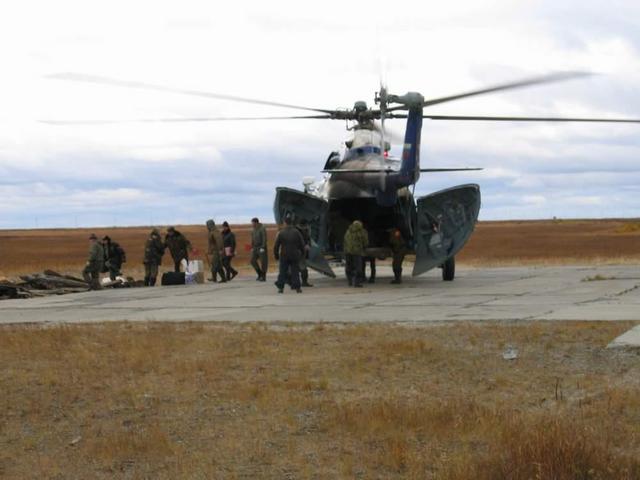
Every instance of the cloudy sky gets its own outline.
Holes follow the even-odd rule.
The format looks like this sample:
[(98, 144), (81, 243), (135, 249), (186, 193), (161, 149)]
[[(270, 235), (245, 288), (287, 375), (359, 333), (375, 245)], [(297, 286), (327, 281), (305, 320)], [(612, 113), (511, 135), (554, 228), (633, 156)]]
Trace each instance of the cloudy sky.
[[(72, 72), (326, 108), (348, 108), (358, 99), (371, 103), (382, 78), (393, 93), (420, 91), (428, 99), (539, 74), (570, 70), (597, 72), (595, 77), (453, 102), (430, 108), (432, 114), (640, 117), (640, 5), (637, 1), (537, 0), (374, 2), (324, 1), (210, 2), (24, 0), (0, 5), (0, 58), (3, 63), (0, 94), (0, 228), (57, 227), (199, 223), (210, 217), (246, 223), (255, 214), (271, 222), (275, 186), (301, 187), (302, 176), (320, 176), (325, 157), (346, 138), (343, 121), (298, 121), (190, 123), (128, 123), (89, 125), (50, 125), (42, 120), (123, 120), (241, 115), (287, 115), (301, 112), (158, 92), (70, 82), (46, 78), (53, 73)], [(424, 167), (482, 166), (483, 172), (423, 175), (415, 191), (420, 195), (460, 183), (479, 182), (483, 193), (482, 219), (597, 217), (640, 217), (640, 125), (592, 124), (526, 124), (424, 121), (422, 163)], [(391, 129), (402, 133), (403, 121), (395, 120)]]

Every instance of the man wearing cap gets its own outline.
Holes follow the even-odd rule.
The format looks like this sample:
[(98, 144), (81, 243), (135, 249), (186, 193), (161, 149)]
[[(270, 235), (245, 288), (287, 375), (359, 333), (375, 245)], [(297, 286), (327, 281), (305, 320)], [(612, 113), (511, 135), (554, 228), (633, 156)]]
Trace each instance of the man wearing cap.
[(102, 240), (105, 261), (104, 270), (109, 272), (109, 276), (112, 281), (115, 281), (117, 276), (121, 275), (121, 271), (122, 264), (126, 262), (126, 254), (122, 247), (118, 243), (111, 240), (109, 236), (105, 236)]
[(151, 232), (145, 244), (144, 258), (143, 260), (145, 271), (144, 286), (155, 286), (157, 276), (160, 264), (165, 251), (165, 246), (161, 238), (159, 230), (154, 228)]
[(212, 280), (213, 282), (217, 282), (217, 275), (220, 274), (220, 282), (222, 283), (226, 282), (226, 275), (223, 269), (222, 263), (223, 245), (223, 238), (214, 221), (215, 220), (209, 219), (206, 223), (208, 231), (208, 249), (207, 251), (211, 268)]
[(222, 260), (227, 280), (229, 281), (233, 279), (238, 273), (231, 265), (232, 260), (235, 255), (236, 245), (236, 241), (235, 234), (231, 230), (227, 221), (224, 220), (222, 233), (223, 239), (223, 245), (224, 247)]
[(167, 229), (167, 233), (165, 237), (165, 245), (169, 250), (174, 261), (174, 272), (180, 272), (180, 264), (183, 259), (188, 262), (188, 252), (192, 250), (191, 242), (180, 232), (171, 226)]
[(254, 217), (251, 221), (253, 227), (251, 237), (251, 246), (252, 250), (251, 263), (257, 274), (256, 281), (266, 281), (266, 274), (268, 270), (267, 237), (266, 229), (259, 221), (259, 219)]
[(284, 219), (285, 227), (277, 233), (274, 248), (274, 257), (279, 263), (279, 273), (277, 281), (275, 282), (278, 289), (278, 293), (282, 293), (289, 274), (291, 275), (291, 287), (301, 294), (299, 270), (299, 263), (304, 251), (304, 240), (301, 234), (292, 224), (292, 218), (288, 213)]
[(100, 280), (100, 273), (104, 266), (104, 251), (95, 234), (91, 234), (89, 238), (90, 244), (88, 259), (82, 273), (84, 279), (89, 285), (89, 290), (97, 290), (101, 289)]

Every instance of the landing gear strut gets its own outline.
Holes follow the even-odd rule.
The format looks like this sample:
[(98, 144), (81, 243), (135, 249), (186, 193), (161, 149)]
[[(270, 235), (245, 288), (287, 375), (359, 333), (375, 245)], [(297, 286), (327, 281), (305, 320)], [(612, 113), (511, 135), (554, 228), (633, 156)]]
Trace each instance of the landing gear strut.
[(441, 267), (442, 269), (442, 277), (443, 281), (453, 281), (455, 276), (455, 258), (456, 257), (452, 256), (443, 263)]

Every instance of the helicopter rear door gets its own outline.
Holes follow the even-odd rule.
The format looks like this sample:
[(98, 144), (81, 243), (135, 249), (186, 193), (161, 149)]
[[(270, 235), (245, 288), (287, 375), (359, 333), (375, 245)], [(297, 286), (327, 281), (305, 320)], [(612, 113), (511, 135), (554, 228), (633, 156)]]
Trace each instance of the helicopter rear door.
[(282, 224), (286, 214), (292, 215), (294, 223), (298, 223), (303, 219), (307, 221), (310, 227), (311, 247), (308, 258), (306, 262), (307, 266), (325, 275), (335, 278), (335, 274), (323, 254), (327, 243), (327, 228), (328, 202), (315, 196), (296, 190), (284, 187), (277, 187), (274, 205), (274, 215), (277, 223)]
[(446, 189), (417, 199), (417, 227), (415, 231), (415, 244), (416, 258), (412, 275), (416, 276), (442, 264), (448, 259), (456, 255), (465, 244), (473, 231), (477, 220), (481, 201), (479, 185), (473, 184), (466, 184)]

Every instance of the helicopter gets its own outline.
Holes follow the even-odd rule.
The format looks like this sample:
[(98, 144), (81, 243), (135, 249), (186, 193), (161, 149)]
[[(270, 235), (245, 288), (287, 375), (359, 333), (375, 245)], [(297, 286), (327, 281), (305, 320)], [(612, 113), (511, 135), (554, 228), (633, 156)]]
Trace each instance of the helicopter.
[[(336, 278), (328, 259), (342, 257), (342, 243), (347, 228), (355, 220), (362, 221), (369, 234), (368, 256), (383, 259), (392, 256), (388, 232), (398, 229), (407, 244), (409, 254), (415, 254), (412, 276), (417, 276), (437, 267), (441, 268), (443, 281), (452, 281), (455, 276), (455, 258), (470, 238), (477, 222), (481, 204), (480, 186), (476, 184), (457, 185), (418, 198), (414, 198), (414, 188), (422, 173), (430, 173), (483, 170), (477, 167), (447, 168), (420, 168), (421, 133), (424, 119), (443, 121), (574, 122), (640, 123), (638, 119), (439, 115), (424, 114), (425, 108), (470, 97), (573, 79), (591, 75), (587, 72), (559, 72), (442, 97), (427, 99), (419, 92), (409, 92), (403, 95), (390, 94), (383, 85), (374, 96), (375, 109), (360, 100), (349, 109), (324, 109), (202, 91), (178, 89), (164, 86), (75, 73), (60, 73), (47, 76), (53, 79), (159, 91), (315, 112), (307, 115), (257, 117), (227, 117), (142, 119), (141, 122), (162, 122), (256, 120), (343, 120), (351, 134), (344, 143), (343, 152), (332, 151), (325, 161), (322, 180), (316, 183), (313, 177), (304, 177), (302, 191), (287, 187), (277, 187), (273, 210), (276, 223), (281, 224), (286, 216), (292, 217), (295, 223), (305, 222), (310, 226), (311, 244), (307, 266), (325, 275)], [(405, 119), (406, 123), (400, 159), (390, 155), (390, 137), (384, 122), (394, 119)], [(118, 123), (113, 121), (46, 121), (53, 124), (88, 123)]]

